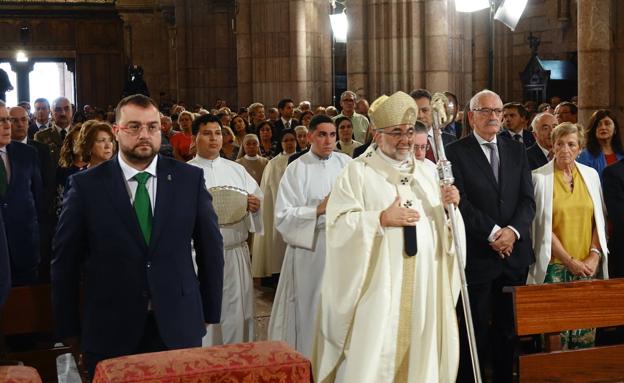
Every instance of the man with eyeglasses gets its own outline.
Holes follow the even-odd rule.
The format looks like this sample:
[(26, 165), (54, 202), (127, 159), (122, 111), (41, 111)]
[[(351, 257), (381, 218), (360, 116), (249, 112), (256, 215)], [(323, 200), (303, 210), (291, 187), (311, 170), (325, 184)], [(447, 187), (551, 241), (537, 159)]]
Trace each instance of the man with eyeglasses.
[(244, 220), (220, 228), (223, 239), (224, 249), (224, 284), (220, 323), (207, 325), (207, 333), (202, 342), (203, 346), (248, 342), (254, 341), (254, 296), (250, 254), (247, 242), (249, 233), (263, 234), (262, 213), (260, 207), (263, 195), (258, 184), (242, 165), (221, 157), (220, 152), (223, 145), (223, 129), (217, 116), (211, 115), (203, 115), (193, 120), (193, 135), (196, 139), (197, 155), (187, 163), (202, 168), (207, 188), (218, 187), (233, 187), (247, 192), (247, 215)]
[(39, 226), (41, 211), (43, 207), (41, 198), (42, 188), (41, 175), (36, 150), (32, 147), (16, 141), (11, 141), (11, 118), (4, 102), (0, 101), (0, 207), (4, 219), (9, 253), (13, 286), (35, 285), (38, 281), (38, 270), (40, 259), (40, 239)]
[[(432, 126), (433, 120), (431, 104), (432, 94), (426, 89), (416, 89), (409, 94), (415, 101), (418, 107), (418, 120), (427, 128), (428, 140), (429, 145), (425, 154), (427, 159), (436, 164), (438, 160), (437, 150), (434, 139)], [(456, 140), (456, 137), (446, 132), (442, 132), (442, 142), (444, 146)]]
[(578, 121), (578, 109), (577, 105), (571, 102), (566, 101), (562, 102), (556, 106), (554, 114), (557, 119), (558, 125), (564, 122), (568, 122), (576, 124)]
[[(67, 343), (75, 346), (82, 328), (82, 347), (89, 376), (93, 377), (97, 362), (117, 356), (200, 346), (206, 323), (220, 323), (223, 275), (223, 244), (216, 217), (201, 169), (158, 155), (161, 139), (161, 128), (157, 104), (150, 98), (143, 95), (132, 95), (121, 100), (116, 109), (115, 135), (119, 145), (119, 154), (112, 159), (75, 175), (70, 178), (54, 241), (54, 256), (51, 267), (54, 312), (57, 335)], [(197, 272), (193, 265), (191, 242), (195, 248)], [(81, 289), (84, 305), (80, 311)]]
[(51, 253), (51, 244), (56, 218), (52, 201), (55, 196), (56, 178), (56, 168), (52, 162), (49, 147), (28, 137), (29, 120), (27, 111), (20, 106), (11, 107), (9, 111), (11, 126), (11, 140), (23, 143), (35, 148), (38, 156), (38, 163), (42, 181), (41, 208), (41, 214), (39, 218), (40, 230), (41, 257), (40, 268), (40, 281), (49, 282), (49, 268)]
[[(350, 163), (336, 180), (327, 207), (327, 255), (321, 290), (321, 300), (315, 352), (313, 359), (315, 379), (320, 382), (455, 382), (459, 357), (458, 329), (455, 314), (455, 306), (459, 292), (459, 279), (457, 260), (445, 213), (445, 205), (459, 203), (459, 191), (453, 186), (441, 188), (429, 168), (414, 158), (414, 139), (422, 134), (416, 132), (415, 126), (418, 110), (415, 101), (406, 93), (398, 92), (389, 97), (384, 95), (371, 104), (369, 111), (372, 124), (376, 127), (375, 142), (365, 153)], [(460, 228), (464, 231), (462, 220), (458, 216)]]
[(336, 115), (333, 119), (335, 121), (342, 117), (350, 118), (353, 130), (354, 139), (360, 143), (364, 143), (366, 139), (366, 134), (368, 129), (369, 123), (368, 119), (355, 111), (356, 103), (356, 95), (354, 92), (347, 90), (341, 94), (340, 101), (340, 105), (342, 109), (340, 114)]
[[(446, 154), (451, 162), (455, 182), (461, 193), (460, 209), (466, 225), (467, 256), (466, 273), (481, 368), (488, 363), (490, 340), (494, 342), (491, 362), (494, 382), (512, 382), (515, 342), (511, 294), (503, 293), (503, 287), (525, 284), (529, 266), (534, 260), (531, 239), (531, 226), (535, 211), (532, 181), (524, 145), (497, 134), (500, 130), (503, 106), (500, 96), (489, 90), (482, 90), (471, 99), (468, 117), (474, 133), (449, 145)], [(462, 356), (459, 382), (473, 382), (470, 354), (465, 337), (462, 337)]]

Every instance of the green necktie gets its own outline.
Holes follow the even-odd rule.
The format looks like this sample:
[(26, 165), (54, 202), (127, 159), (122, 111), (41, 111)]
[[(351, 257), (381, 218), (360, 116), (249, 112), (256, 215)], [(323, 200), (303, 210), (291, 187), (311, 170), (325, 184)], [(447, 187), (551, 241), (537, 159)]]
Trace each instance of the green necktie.
[(4, 161), (0, 155), (0, 197), (4, 197), (6, 193), (8, 186), (7, 177), (7, 173)]
[(134, 208), (144, 239), (149, 246), (152, 226), (152, 213), (150, 199), (146, 186), (147, 181), (151, 175), (146, 172), (140, 172), (133, 177), (138, 183), (135, 195), (134, 204)]

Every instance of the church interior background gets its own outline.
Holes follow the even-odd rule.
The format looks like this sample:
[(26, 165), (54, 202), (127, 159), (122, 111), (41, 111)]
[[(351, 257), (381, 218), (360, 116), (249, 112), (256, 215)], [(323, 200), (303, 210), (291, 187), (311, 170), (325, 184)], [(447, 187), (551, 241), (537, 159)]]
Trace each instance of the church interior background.
[[(498, 21), (492, 21), (488, 10), (468, 14), (455, 12), (454, 0), (339, 0), (337, 5), (344, 8), (349, 20), (348, 42), (334, 44), (329, 19), (333, 2), (322, 0), (33, 0), (14, 1), (0, 0), (0, 66), (10, 69), (19, 87), (14, 98), (32, 101), (43, 93), (36, 85), (42, 81), (36, 66), (45, 63), (58, 79), (55, 89), (74, 99), (78, 106), (89, 104), (104, 107), (115, 104), (120, 98), (129, 65), (140, 65), (151, 94), (158, 102), (184, 101), (189, 105), (198, 103), (209, 106), (220, 97), (233, 107), (246, 106), (255, 101), (272, 106), (282, 97), (311, 101), (313, 105), (330, 105), (339, 90), (347, 88), (370, 100), (397, 90), (409, 91), (421, 87), (436, 91), (447, 90), (457, 95), (460, 103), (466, 103), (476, 91), (488, 87), (500, 94), (505, 101), (528, 99), (521, 77), (535, 52), (543, 62), (559, 62), (576, 74), (568, 88), (556, 87), (556, 70), (551, 70), (551, 85), (544, 98), (558, 94), (566, 100), (578, 94), (581, 122), (585, 122), (594, 109), (607, 108), (624, 118), (624, 75), (624, 23), (616, 22), (624, 17), (624, 2), (616, 0), (530, 0), (514, 32)], [(21, 49), (28, 57), (28, 62), (17, 62), (15, 55)]]

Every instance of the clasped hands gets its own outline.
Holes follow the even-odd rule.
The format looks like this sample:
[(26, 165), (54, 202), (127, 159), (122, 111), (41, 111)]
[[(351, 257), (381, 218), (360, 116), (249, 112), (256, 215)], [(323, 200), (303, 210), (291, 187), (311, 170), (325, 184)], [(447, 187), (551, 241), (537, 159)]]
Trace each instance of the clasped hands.
[[(392, 204), (382, 211), (380, 218), (380, 223), (382, 227), (394, 227), (415, 226), (420, 218), (420, 214), (414, 209), (406, 207), (402, 207), (400, 197), (396, 196)], [(460, 198), (458, 189), (452, 185), (445, 185), (441, 187), (441, 195), (444, 206), (451, 204), (458, 205)]]
[(490, 244), (491, 248), (498, 253), (500, 257), (504, 259), (510, 256), (513, 250), (513, 247), (517, 239), (516, 235), (514, 231), (508, 227), (504, 227), (495, 232), (493, 236), (493, 240)]
[(565, 267), (570, 271), (573, 275), (583, 277), (590, 277), (595, 275), (600, 260), (600, 256), (594, 252), (590, 252), (587, 258), (582, 261), (570, 257), (567, 261), (563, 262)]

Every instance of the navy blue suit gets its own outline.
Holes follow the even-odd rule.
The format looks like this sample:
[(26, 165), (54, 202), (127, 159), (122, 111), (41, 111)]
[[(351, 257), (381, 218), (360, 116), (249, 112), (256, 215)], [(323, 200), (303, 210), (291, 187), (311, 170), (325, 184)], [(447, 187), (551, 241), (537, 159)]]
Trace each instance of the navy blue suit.
[[(535, 144), (536, 142), (534, 135), (529, 131), (523, 128), (522, 133), (522, 139), (525, 146), (525, 148), (529, 148)], [(499, 133), (499, 136), (502, 136), (513, 140), (512, 133), (508, 130), (504, 130)]]
[[(201, 346), (201, 339), (205, 332), (205, 323), (218, 323), (220, 319), (223, 277), (223, 244), (210, 196), (206, 189), (201, 169), (159, 155), (157, 166), (157, 184), (151, 240), (148, 247), (142, 236), (117, 157), (93, 168), (77, 173), (70, 178), (54, 240), (51, 271), (55, 320), (58, 334), (62, 339), (78, 335), (80, 331), (79, 300), (81, 273), (83, 274), (84, 306), (82, 312), (82, 351), (109, 357), (135, 353), (144, 332), (150, 302), (162, 341), (167, 349), (185, 348)], [(199, 275), (195, 274), (191, 253), (191, 238), (195, 248)]]
[(6, 147), (10, 169), (10, 179), (5, 197), (0, 197), (0, 204), (6, 227), (6, 234), (10, 258), (13, 285), (17, 286), (33, 284), (37, 282), (40, 257), (39, 232), (39, 224), (41, 204), (42, 183), (38, 156), (36, 150), (30, 146), (17, 142), (10, 142)]

